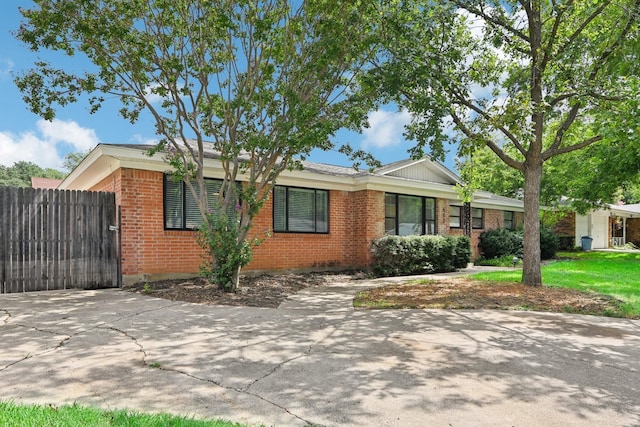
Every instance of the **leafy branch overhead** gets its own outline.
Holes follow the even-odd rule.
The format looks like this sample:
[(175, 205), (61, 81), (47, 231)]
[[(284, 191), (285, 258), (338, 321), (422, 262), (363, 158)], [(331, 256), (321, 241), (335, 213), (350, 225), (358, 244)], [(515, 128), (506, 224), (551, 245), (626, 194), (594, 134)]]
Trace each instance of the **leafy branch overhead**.
[[(284, 169), (300, 167), (300, 162), (314, 149), (335, 149), (330, 137), (343, 126), (361, 127), (372, 102), (359, 88), (356, 78), (372, 52), (374, 6), (366, 2), (347, 2), (335, 0), (284, 1), (280, 0), (109, 0), (90, 2), (79, 0), (36, 0), (36, 8), (21, 11), (25, 19), (17, 35), (33, 50), (53, 50), (70, 56), (85, 55), (95, 67), (86, 72), (42, 62), (16, 80), (31, 110), (48, 119), (55, 117), (56, 109), (72, 102), (85, 101), (94, 110), (118, 98), (122, 116), (134, 123), (141, 114), (150, 114), (155, 120), (156, 132), (162, 138), (155, 150), (171, 149), (170, 156), (174, 169), (196, 199), (204, 222), (207, 218), (207, 194), (203, 181), (206, 150), (213, 151), (222, 163), (224, 179), (219, 195), (221, 208), (240, 205), (238, 240), (246, 240), (253, 217), (268, 195), (277, 177)], [(245, 182), (240, 192), (234, 190), (238, 181)]]
[(369, 77), (370, 84), (384, 87), (385, 95), (414, 113), (407, 133), (418, 141), (414, 154), (420, 155), (427, 146), (438, 156), (442, 155), (445, 143), (452, 140), (460, 142), (460, 155), (470, 159), (480, 146), (489, 149), (505, 164), (522, 174), (524, 180), (525, 226), (524, 283), (540, 284), (539, 204), (543, 164), (552, 158), (600, 143), (639, 144), (640, 117), (637, 113), (640, 96), (640, 32), (639, 28), (640, 0), (593, 0), (553, 2), (535, 0), (479, 1), (452, 0), (439, 2), (398, 0), (394, 10), (389, 12), (385, 36), (386, 54), (377, 58), (377, 68)]

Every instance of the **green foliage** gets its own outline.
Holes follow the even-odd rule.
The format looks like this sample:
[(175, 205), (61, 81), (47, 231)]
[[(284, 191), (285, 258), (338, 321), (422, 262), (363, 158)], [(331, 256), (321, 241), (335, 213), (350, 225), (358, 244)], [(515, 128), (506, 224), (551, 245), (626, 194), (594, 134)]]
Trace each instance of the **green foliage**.
[(240, 427), (244, 425), (221, 420), (198, 420), (188, 417), (181, 417), (165, 414), (150, 414), (121, 410), (114, 410), (106, 411), (95, 408), (81, 406), (76, 404), (59, 406), (49, 405), (20, 405), (12, 402), (0, 401), (0, 425), (5, 426), (91, 426), (99, 427), (120, 426), (130, 426), (160, 427), (169, 426), (196, 427)]
[[(331, 137), (342, 127), (361, 128), (373, 104), (372, 94), (358, 85), (357, 76), (375, 55), (373, 47), (379, 15), (375, 3), (334, 0), (308, 0), (301, 2), (274, 0), (239, 1), (215, 0), (103, 0), (99, 1), (71, 0), (50, 1), (38, 0), (37, 7), (21, 9), (24, 19), (16, 36), (30, 48), (86, 57), (94, 65), (82, 73), (62, 60), (54, 64), (42, 61), (15, 80), (30, 110), (47, 119), (55, 118), (56, 108), (85, 99), (93, 112), (109, 100), (118, 99), (121, 105), (120, 115), (134, 123), (142, 113), (153, 117), (160, 142), (152, 152), (163, 152), (178, 178), (183, 179), (198, 204), (204, 223), (209, 204), (204, 182), (205, 160), (213, 150), (224, 174), (220, 194), (227, 194), (241, 180), (244, 184), (237, 231), (215, 243), (224, 247), (237, 240), (235, 260), (214, 260), (212, 265), (243, 264), (245, 257), (240, 241), (247, 238), (255, 214), (266, 199), (282, 171), (301, 167), (301, 161), (315, 149), (329, 150), (339, 148), (353, 159), (368, 158), (365, 153), (345, 147), (335, 147)], [(224, 197), (220, 199), (223, 210), (233, 209), (237, 201)], [(223, 230), (213, 221), (212, 230)]]
[(66, 175), (62, 172), (51, 168), (42, 168), (34, 163), (23, 161), (19, 161), (8, 167), (6, 166), (0, 165), (0, 185), (6, 186), (25, 187), (31, 187), (31, 177), (35, 177), (59, 179), (63, 179)]
[(65, 170), (70, 173), (74, 170), (76, 166), (80, 164), (84, 159), (92, 150), (88, 150), (83, 152), (70, 152), (65, 155), (62, 165)]
[(502, 228), (484, 231), (480, 234), (478, 247), (483, 258), (488, 260), (496, 258), (505, 257), (522, 256), (523, 244), (522, 231), (513, 231)]
[(209, 256), (203, 260), (200, 270), (202, 275), (212, 282), (217, 284), (227, 291), (235, 290), (234, 283), (239, 270), (251, 260), (252, 252), (250, 244), (242, 236), (238, 215), (233, 210), (229, 213), (219, 207), (206, 213), (206, 219), (199, 230), (198, 241), (200, 245)]
[(453, 271), (457, 268), (464, 268), (470, 260), (470, 240), (464, 236), (385, 236), (373, 242), (372, 246), (373, 256), (373, 267), (374, 273), (380, 276), (389, 276), (436, 273)]
[[(542, 268), (544, 286), (554, 287), (569, 288), (587, 292), (594, 292), (612, 297), (621, 300), (621, 312), (611, 314), (617, 316), (635, 318), (640, 318), (640, 285), (637, 278), (638, 267), (640, 266), (640, 254), (633, 252), (585, 252), (559, 253), (560, 257), (564, 259), (569, 258), (573, 259), (549, 263)], [(508, 281), (515, 282), (519, 280), (521, 271), (512, 271), (490, 272), (469, 276), (474, 279), (503, 282)]]
[[(525, 215), (532, 224), (525, 232), (523, 282), (532, 285), (540, 284), (540, 262), (537, 242), (540, 195), (544, 167), (552, 159), (602, 143), (602, 150), (615, 146), (614, 155), (606, 155), (606, 164), (586, 155), (571, 165), (559, 165), (547, 187), (557, 194), (569, 179), (566, 170), (585, 183), (580, 188), (593, 191), (586, 200), (597, 200), (595, 193), (611, 193), (609, 184), (602, 192), (592, 182), (596, 173), (606, 175), (619, 161), (626, 170), (617, 177), (635, 174), (635, 152), (640, 144), (640, 117), (637, 113), (640, 101), (640, 64), (636, 53), (640, 51), (640, 4), (636, 0), (563, 2), (465, 1), (399, 0), (383, 11), (389, 18), (381, 30), (385, 52), (365, 82), (381, 89), (384, 96), (413, 113), (407, 136), (418, 141), (411, 154), (419, 156), (428, 148), (436, 158), (442, 158), (446, 142), (458, 142), (460, 158), (470, 158), (479, 147), (486, 147), (516, 173), (503, 173), (503, 168), (472, 168), (479, 173), (497, 173), (496, 182), (502, 194), (522, 195), (527, 202)], [(627, 158), (623, 158), (626, 149), (633, 153)], [(621, 183), (605, 177), (606, 183)], [(477, 184), (465, 177), (471, 186)]]
[[(494, 229), (485, 231), (480, 236), (479, 243), (479, 247), (482, 257), (487, 260), (504, 257), (511, 258), (515, 256), (521, 259), (523, 251), (523, 235), (521, 230)], [(540, 247), (542, 259), (550, 259), (554, 257), (559, 247), (558, 237), (550, 227), (540, 227)]]
[(455, 248), (453, 258), (453, 268), (458, 269), (466, 268), (471, 259), (472, 252), (471, 247), (471, 239), (467, 236), (457, 236), (453, 237)]
[[(505, 267), (514, 267), (514, 257), (510, 255), (507, 255), (496, 258), (489, 259), (481, 258), (474, 260), (474, 265), (484, 266)], [(522, 263), (520, 259), (517, 259), (515, 267), (520, 266)]]
[(542, 226), (540, 230), (540, 242), (541, 258), (545, 260), (554, 258), (559, 248), (559, 241), (558, 237), (551, 228)]

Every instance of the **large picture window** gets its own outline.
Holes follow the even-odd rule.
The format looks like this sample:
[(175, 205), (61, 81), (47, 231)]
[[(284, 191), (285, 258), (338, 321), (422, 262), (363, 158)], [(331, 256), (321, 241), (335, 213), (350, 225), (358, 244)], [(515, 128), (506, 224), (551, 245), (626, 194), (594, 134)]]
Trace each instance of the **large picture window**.
[[(164, 221), (165, 229), (171, 229), (194, 230), (199, 228), (202, 224), (202, 217), (199, 210), (198, 205), (191, 192), (183, 181), (174, 181), (170, 176), (164, 175)], [(222, 180), (205, 179), (205, 185), (207, 190), (208, 206), (212, 207), (221, 188)], [(198, 185), (194, 180), (193, 185), (198, 192)]]
[(273, 191), (273, 231), (275, 232), (329, 233), (329, 195), (328, 191), (324, 190), (300, 188), (280, 186), (276, 186)]
[(385, 196), (385, 233), (389, 235), (413, 235), (436, 234), (435, 199), (431, 198), (416, 196), (411, 196), (387, 193)]

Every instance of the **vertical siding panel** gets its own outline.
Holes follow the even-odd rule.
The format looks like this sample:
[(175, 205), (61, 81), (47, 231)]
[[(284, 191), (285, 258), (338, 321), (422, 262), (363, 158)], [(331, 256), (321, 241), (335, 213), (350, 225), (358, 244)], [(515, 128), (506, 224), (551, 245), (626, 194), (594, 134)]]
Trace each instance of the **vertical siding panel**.
[(8, 261), (10, 232), (9, 211), (10, 206), (9, 193), (7, 187), (0, 187), (0, 264), (0, 293), (6, 293), (7, 280), (6, 273), (6, 265)]
[(0, 186), (0, 294), (5, 293), (6, 279), (5, 273), (6, 267), (6, 257), (8, 252), (7, 248), (9, 236), (8, 217), (6, 208), (8, 204), (7, 192), (6, 187)]
[(66, 192), (53, 190), (52, 193), (52, 208), (51, 215), (49, 219), (50, 231), (50, 236), (52, 240), (53, 246), (50, 256), (51, 269), (50, 269), (55, 289), (63, 289), (63, 282), (60, 271), (60, 264), (62, 261), (61, 252), (63, 235), (63, 223), (64, 213), (61, 208), (61, 200)]

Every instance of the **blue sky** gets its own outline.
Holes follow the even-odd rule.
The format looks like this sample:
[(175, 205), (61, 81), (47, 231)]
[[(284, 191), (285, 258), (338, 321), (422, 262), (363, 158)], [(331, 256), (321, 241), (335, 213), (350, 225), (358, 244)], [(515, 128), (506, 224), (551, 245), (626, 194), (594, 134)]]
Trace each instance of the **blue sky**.
[[(13, 34), (19, 26), (21, 18), (18, 7), (29, 8), (34, 4), (28, 0), (2, 0), (0, 8), (0, 97), (0, 164), (9, 166), (18, 161), (29, 161), (44, 167), (61, 168), (61, 161), (68, 152), (86, 151), (99, 143), (148, 143), (157, 140), (151, 120), (145, 116), (133, 125), (119, 116), (117, 112), (119, 107), (117, 99), (107, 104), (98, 112), (92, 115), (83, 104), (70, 105), (58, 110), (56, 119), (52, 122), (45, 121), (29, 111), (13, 81), (13, 77), (27, 71), (38, 58), (37, 54), (31, 52), (14, 38)], [(361, 133), (342, 130), (335, 137), (336, 142), (349, 142), (355, 148), (362, 148), (371, 152), (382, 164), (408, 158), (407, 151), (413, 144), (403, 138), (403, 127), (410, 119), (409, 114), (391, 107), (370, 113), (370, 127)], [(315, 151), (309, 160), (318, 162), (349, 166), (348, 160), (341, 153)], [(454, 166), (454, 155), (449, 154), (445, 163), (451, 170)], [(83, 67), (82, 59), (74, 59), (73, 66)]]

